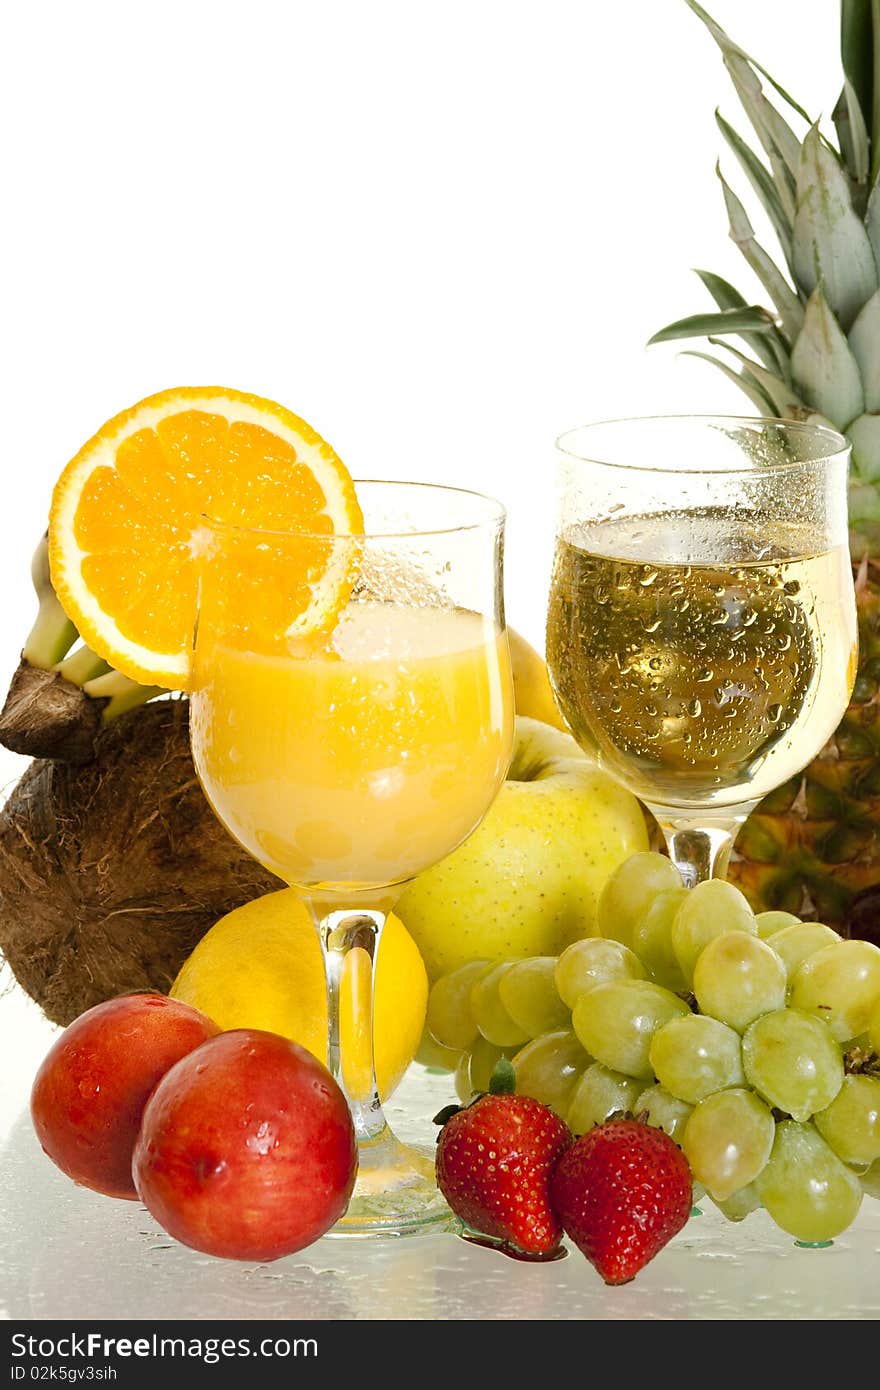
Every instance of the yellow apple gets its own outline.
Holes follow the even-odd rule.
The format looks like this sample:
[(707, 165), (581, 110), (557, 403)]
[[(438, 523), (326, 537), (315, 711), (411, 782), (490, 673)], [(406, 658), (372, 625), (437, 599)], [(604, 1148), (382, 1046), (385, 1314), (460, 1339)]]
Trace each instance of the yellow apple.
[(565, 732), (566, 727), (556, 705), (544, 660), (536, 650), (515, 630), (508, 628), (508, 635), (515, 696), (516, 713), (541, 721)]
[(575, 939), (595, 933), (597, 897), (610, 874), (626, 858), (649, 847), (644, 817), (638, 801), (587, 759), (571, 736), (531, 718), (518, 716), (513, 756), (507, 779), (481, 825), (455, 852), (411, 882), (395, 908), (418, 945), (432, 981), (471, 960), (557, 955)]

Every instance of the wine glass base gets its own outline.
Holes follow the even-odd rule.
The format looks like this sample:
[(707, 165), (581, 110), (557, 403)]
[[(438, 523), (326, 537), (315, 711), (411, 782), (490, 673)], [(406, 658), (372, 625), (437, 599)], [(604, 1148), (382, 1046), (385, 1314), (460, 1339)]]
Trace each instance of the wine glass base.
[(359, 1170), (355, 1187), (347, 1212), (328, 1234), (334, 1237), (401, 1236), (424, 1233), (426, 1228), (458, 1230), (459, 1224), (436, 1186), (433, 1153), (428, 1149), (402, 1143), (387, 1129), (374, 1140), (362, 1141), (359, 1146)]

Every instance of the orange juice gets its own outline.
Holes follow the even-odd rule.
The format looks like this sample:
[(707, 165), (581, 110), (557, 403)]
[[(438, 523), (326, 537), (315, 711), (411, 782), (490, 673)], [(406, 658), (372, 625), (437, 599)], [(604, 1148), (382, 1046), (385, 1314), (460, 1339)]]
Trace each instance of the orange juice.
[(192, 747), (198, 775), (217, 816), (252, 855), (289, 884), (350, 892), (406, 881), (448, 854), (475, 828), (505, 776), (512, 738), (513, 697), (506, 637), (489, 618), (467, 611), (363, 600), (349, 604), (335, 629), (316, 644), (301, 643), (290, 655), (268, 655), (204, 641), (198, 648), (191, 716)]

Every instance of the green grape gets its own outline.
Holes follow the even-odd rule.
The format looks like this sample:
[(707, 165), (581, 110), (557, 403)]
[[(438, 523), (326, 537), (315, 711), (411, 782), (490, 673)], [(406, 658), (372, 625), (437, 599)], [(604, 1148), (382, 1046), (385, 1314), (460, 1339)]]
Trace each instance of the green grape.
[(756, 920), (759, 938), (766, 940), (772, 935), (788, 926), (800, 924), (801, 919), (794, 914), (779, 909), (757, 913)]
[(633, 948), (655, 982), (676, 992), (686, 989), (686, 983), (672, 946), (671, 923), (690, 891), (682, 887), (665, 891), (657, 895), (633, 930)]
[(839, 1158), (848, 1164), (867, 1167), (880, 1159), (880, 1079), (869, 1075), (856, 1074), (845, 1077), (841, 1088), (828, 1107), (814, 1115), (813, 1122), (817, 1129)]
[(633, 1111), (633, 1104), (642, 1087), (640, 1081), (609, 1069), (599, 1063), (593, 1063), (584, 1072), (571, 1094), (567, 1116), (567, 1122), (574, 1135), (581, 1135), (594, 1126), (603, 1122), (616, 1112)]
[(761, 1200), (755, 1184), (750, 1182), (723, 1201), (712, 1198), (715, 1204), (729, 1222), (739, 1222), (743, 1220), (752, 1212), (760, 1208)]
[(672, 992), (648, 981), (627, 979), (607, 981), (582, 994), (574, 1008), (572, 1019), (575, 1032), (591, 1055), (611, 1069), (632, 1076), (649, 1080), (654, 1077), (649, 1057), (650, 1041), (656, 1030), (675, 1017), (690, 1013), (688, 1006)]
[(483, 1037), (479, 1035), (470, 1053), (465, 1053), (456, 1070), (455, 1081), (456, 1091), (460, 1099), (467, 1102), (476, 1094), (488, 1091), (491, 1078), (498, 1060), (502, 1057), (510, 1057), (515, 1049), (503, 1049), (489, 1042)]
[(789, 980), (802, 961), (815, 952), (827, 946), (839, 943), (841, 939), (838, 933), (829, 927), (817, 922), (799, 922), (785, 927), (765, 939), (767, 943), (783, 960)]
[(649, 1057), (654, 1073), (661, 1085), (677, 1099), (694, 1105), (714, 1092), (744, 1083), (740, 1037), (733, 1029), (713, 1018), (694, 1013), (673, 1019), (655, 1032), (650, 1042)]
[(771, 1157), (756, 1183), (762, 1203), (778, 1226), (801, 1241), (815, 1243), (830, 1240), (848, 1228), (857, 1215), (862, 1197), (862, 1187), (857, 1176), (844, 1165), (812, 1124), (786, 1120), (777, 1124)]
[(731, 931), (715, 937), (701, 950), (694, 972), (694, 991), (701, 1011), (742, 1032), (761, 1014), (784, 1007), (786, 996), (787, 977), (784, 964), (768, 944), (741, 931)]
[(511, 961), (501, 961), (479, 976), (472, 985), (469, 996), (471, 1012), (481, 1035), (489, 1041), (500, 1047), (516, 1046), (528, 1040), (529, 1034), (510, 1017), (501, 1000), (499, 989), (501, 978), (517, 962)]
[(458, 968), (452, 972), (439, 978), (432, 986), (427, 1005), (426, 1026), (436, 1042), (442, 1046), (460, 1051), (470, 1050), (478, 1035), (478, 1029), (471, 1011), (469, 998), (472, 984), (491, 968), (491, 962), (484, 960), (476, 960)]
[(689, 891), (671, 926), (672, 945), (687, 986), (691, 985), (697, 960), (705, 946), (714, 938), (730, 932), (742, 932), (756, 937), (757, 929), (755, 918), (744, 895), (730, 883), (719, 879), (712, 879), (698, 884)]
[(775, 1125), (771, 1111), (753, 1092), (739, 1087), (713, 1093), (695, 1107), (684, 1128), (681, 1143), (695, 1177), (704, 1184), (713, 1200), (724, 1201), (757, 1178), (767, 1162), (773, 1145)]
[(439, 1071), (448, 1073), (455, 1072), (463, 1054), (461, 1049), (451, 1049), (437, 1042), (425, 1026), (414, 1060), (430, 1070)]
[(679, 1142), (687, 1121), (693, 1110), (693, 1106), (682, 1101), (672, 1095), (661, 1085), (655, 1083), (641, 1091), (634, 1102), (633, 1113), (639, 1116), (644, 1115), (648, 1124), (664, 1130), (667, 1135)]
[(750, 1025), (743, 1038), (743, 1061), (747, 1081), (769, 1104), (803, 1122), (815, 1112), (828, 1106), (840, 1090), (845, 1075), (840, 1049), (827, 1028), (815, 1017), (793, 1008), (781, 1008), (761, 1016)]
[(791, 1005), (820, 1017), (827, 1023), (838, 1042), (846, 1042), (867, 1031), (874, 1010), (880, 1000), (880, 949), (867, 941), (856, 939), (845, 939), (819, 950), (805, 959), (793, 974), (791, 988)]
[(534, 1038), (544, 1033), (567, 1027), (570, 1022), (570, 1011), (559, 997), (554, 980), (557, 957), (534, 957), (517, 962), (501, 976), (497, 987), (501, 1004), (515, 1024), (526, 1032), (528, 1037)]
[(593, 937), (577, 941), (565, 949), (558, 959), (555, 972), (555, 984), (559, 995), (569, 1009), (573, 1009), (582, 994), (596, 985), (613, 979), (643, 979), (646, 972), (641, 962), (632, 950), (615, 940)]
[(877, 1002), (870, 1016), (868, 1026), (868, 1037), (870, 1046), (874, 1052), (880, 1054), (880, 998)]
[(470, 1075), (471, 1055), (465, 1051), (461, 1056), (454, 1075), (454, 1084), (457, 1097), (462, 1104), (467, 1104), (472, 1100), (474, 1093), (471, 1083)]
[(868, 1195), (880, 1200), (880, 1160), (878, 1160), (865, 1172), (861, 1176), (861, 1182), (864, 1192)]
[(566, 1115), (573, 1089), (580, 1077), (593, 1060), (585, 1051), (573, 1033), (567, 1030), (560, 1030), (532, 1040), (514, 1054), (512, 1061), (516, 1074), (516, 1093), (530, 1096), (556, 1111), (563, 1119)]
[(666, 856), (652, 852), (639, 852), (625, 860), (608, 879), (600, 895), (597, 907), (597, 930), (602, 937), (614, 939), (631, 948), (634, 928), (642, 918), (656, 895), (665, 890), (682, 888), (682, 879), (676, 867)]

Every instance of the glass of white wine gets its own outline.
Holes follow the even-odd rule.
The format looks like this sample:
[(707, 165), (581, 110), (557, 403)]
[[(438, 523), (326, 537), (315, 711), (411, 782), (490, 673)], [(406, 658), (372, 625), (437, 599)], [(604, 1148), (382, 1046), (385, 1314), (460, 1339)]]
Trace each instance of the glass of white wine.
[(857, 644), (855, 605), (847, 538), (848, 443), (829, 427), (779, 420), (730, 417), (659, 417), (598, 423), (566, 433), (556, 442), (560, 465), (559, 522), (548, 615), (547, 660), (557, 702), (580, 745), (653, 811), (686, 884), (725, 874), (735, 835), (758, 801), (801, 770), (824, 746), (847, 708), (856, 670)]

